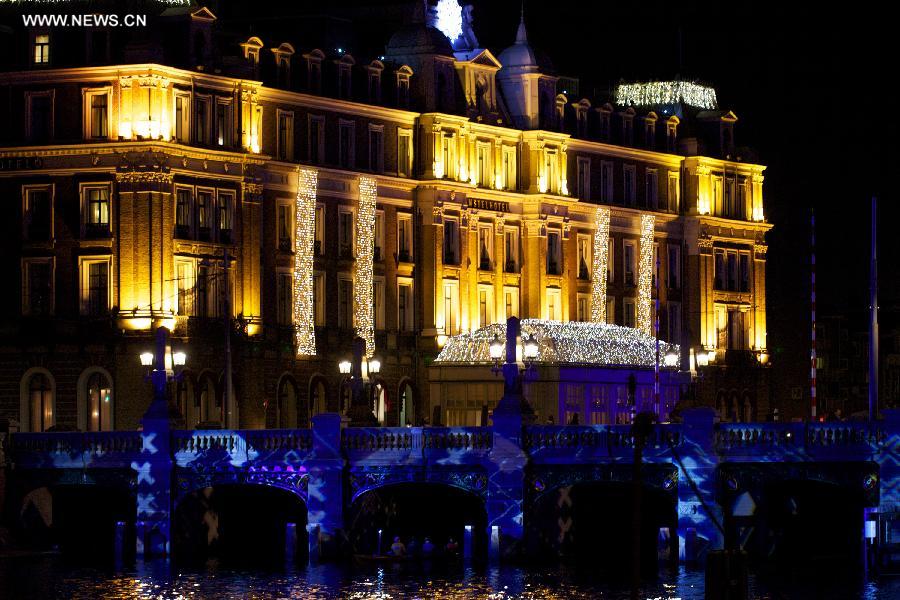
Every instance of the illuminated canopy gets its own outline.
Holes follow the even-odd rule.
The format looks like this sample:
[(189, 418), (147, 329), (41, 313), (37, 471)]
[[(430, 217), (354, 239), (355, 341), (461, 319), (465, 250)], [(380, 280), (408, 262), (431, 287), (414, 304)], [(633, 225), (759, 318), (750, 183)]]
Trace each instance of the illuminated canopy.
[(648, 106), (676, 104), (680, 103), (707, 110), (717, 109), (716, 93), (714, 88), (687, 81), (675, 80), (677, 81), (661, 81), (625, 84), (620, 84), (616, 89), (615, 97), (616, 103), (621, 105)]
[[(538, 344), (538, 363), (569, 365), (630, 366), (653, 368), (656, 353), (656, 342), (654, 337), (645, 334), (637, 329), (610, 324), (589, 322), (565, 322), (531, 319), (522, 319), (521, 324), (522, 336), (534, 336)], [(470, 334), (457, 335), (448, 340), (435, 362), (440, 363), (491, 363), (490, 344), (496, 337), (505, 341), (506, 323), (485, 326)], [(670, 352), (679, 353), (678, 345), (660, 341), (660, 366), (665, 366), (665, 355)]]

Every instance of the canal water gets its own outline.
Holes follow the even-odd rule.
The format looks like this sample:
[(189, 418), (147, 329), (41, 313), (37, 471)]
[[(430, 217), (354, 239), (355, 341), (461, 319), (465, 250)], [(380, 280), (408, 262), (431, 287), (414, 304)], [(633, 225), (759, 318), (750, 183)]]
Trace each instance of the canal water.
[[(182, 570), (164, 562), (151, 563), (120, 571), (72, 566), (56, 557), (0, 558), (0, 598), (5, 599), (183, 598), (202, 599), (236, 599), (275, 598), (380, 600), (426, 598), (511, 600), (572, 599), (624, 600), (631, 597), (627, 584), (601, 580), (591, 573), (572, 568), (537, 569), (511, 566), (438, 568), (395, 566), (360, 568), (329, 564), (287, 571), (233, 570), (210, 565), (198, 570)], [(894, 600), (900, 598), (900, 578), (882, 578), (867, 582), (852, 576), (841, 577), (837, 572), (812, 573), (771, 576), (756, 574), (750, 578), (750, 598), (761, 600)], [(649, 600), (700, 600), (704, 598), (704, 576), (702, 572), (683, 568), (662, 573), (657, 580), (643, 584), (639, 598)]]

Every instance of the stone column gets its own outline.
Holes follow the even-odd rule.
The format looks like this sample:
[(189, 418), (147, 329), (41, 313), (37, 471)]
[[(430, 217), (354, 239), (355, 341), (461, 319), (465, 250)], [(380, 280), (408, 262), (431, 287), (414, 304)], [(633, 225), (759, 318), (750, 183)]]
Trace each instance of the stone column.
[(308, 468), (307, 528), (309, 543), (309, 556), (312, 563), (321, 558), (328, 558), (337, 556), (341, 550), (341, 542), (344, 527), (343, 518), (344, 493), (343, 486), (343, 471), (344, 463), (341, 453), (341, 415), (334, 413), (321, 413), (312, 417), (313, 454), (305, 463)]

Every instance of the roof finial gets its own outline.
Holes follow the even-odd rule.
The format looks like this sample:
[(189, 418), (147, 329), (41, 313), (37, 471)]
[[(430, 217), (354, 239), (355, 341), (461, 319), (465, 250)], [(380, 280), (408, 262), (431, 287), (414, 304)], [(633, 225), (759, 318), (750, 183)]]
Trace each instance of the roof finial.
[(524, 18), (524, 0), (522, 0), (521, 4), (520, 23), (517, 31), (516, 42), (518, 44), (527, 44), (527, 35)]

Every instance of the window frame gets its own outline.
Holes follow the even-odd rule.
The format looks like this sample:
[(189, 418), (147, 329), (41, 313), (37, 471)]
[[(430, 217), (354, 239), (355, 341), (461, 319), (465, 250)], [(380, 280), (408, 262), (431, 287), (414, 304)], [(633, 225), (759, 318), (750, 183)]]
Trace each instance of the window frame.
[[(81, 238), (87, 238), (108, 237), (112, 235), (113, 207), (112, 182), (79, 182), (79, 193), (81, 208)], [(91, 201), (89, 197), (89, 193), (96, 190), (105, 190), (107, 195), (106, 209), (107, 213), (107, 223), (100, 222), (96, 223), (91, 222), (92, 210)]]
[[(398, 142), (398, 166), (397, 172), (400, 177), (412, 178), (413, 172), (413, 134), (412, 129), (402, 128), (398, 128), (397, 132)], [(399, 142), (402, 137), (407, 139), (406, 147), (407, 151), (406, 156), (401, 156), (400, 151), (403, 145)]]
[[(295, 115), (294, 111), (283, 110), (279, 108), (276, 111), (276, 154), (277, 160), (284, 161), (293, 161), (294, 157), (294, 119)], [(287, 124), (286, 131), (284, 140), (282, 140), (282, 123), (283, 119)]]
[[(51, 317), (55, 315), (55, 278), (56, 258), (52, 256), (48, 257), (23, 257), (21, 260), (21, 276), (22, 280), (21, 297), (21, 314), (24, 316), (35, 317)], [(34, 313), (31, 309), (31, 280), (29, 267), (34, 264), (45, 264), (49, 265), (49, 306), (46, 314)]]
[[(24, 92), (25, 96), (25, 107), (26, 111), (25, 120), (25, 137), (27, 142), (45, 143), (55, 139), (55, 89), (47, 90), (28, 90)], [(35, 134), (33, 126), (33, 118), (34, 114), (33, 103), (34, 99), (46, 97), (50, 99), (50, 110), (47, 140), (35, 140)]]
[[(88, 141), (97, 140), (110, 140), (112, 137), (112, 86), (105, 86), (96, 88), (82, 88), (83, 114), (83, 138)], [(106, 96), (106, 112), (105, 135), (93, 136), (93, 98), (102, 96)]]
[[(79, 279), (79, 316), (94, 317), (103, 317), (108, 315), (113, 305), (113, 281), (114, 273), (113, 269), (114, 259), (113, 255), (84, 255), (78, 257)], [(92, 313), (90, 305), (90, 266), (95, 264), (105, 264), (107, 269), (106, 280), (106, 310), (98, 313)]]
[[(368, 126), (368, 169), (375, 173), (384, 173), (384, 125), (369, 123)], [(372, 164), (373, 150), (375, 151), (375, 165)], [(373, 149), (373, 139), (375, 143), (375, 148)]]
[[(55, 183), (48, 184), (26, 184), (22, 185), (22, 227), (21, 234), (23, 240), (31, 242), (47, 242), (55, 239)], [(47, 239), (32, 239), (28, 234), (28, 226), (26, 223), (26, 216), (29, 211), (29, 204), (30, 194), (36, 191), (44, 191), (48, 192), (48, 205), (49, 213), (48, 234)]]
[[(355, 167), (355, 138), (356, 122), (348, 119), (339, 119), (338, 124), (338, 159), (337, 163), (340, 168), (353, 170)], [(347, 149), (344, 148), (343, 133), (345, 130), (349, 132), (348, 134)], [(344, 160), (346, 155), (346, 163)]]
[[(319, 115), (307, 114), (307, 161), (312, 164), (319, 165), (325, 164), (325, 119), (324, 115)], [(312, 134), (314, 127), (316, 131), (316, 150), (314, 156), (313, 149), (313, 136)]]

